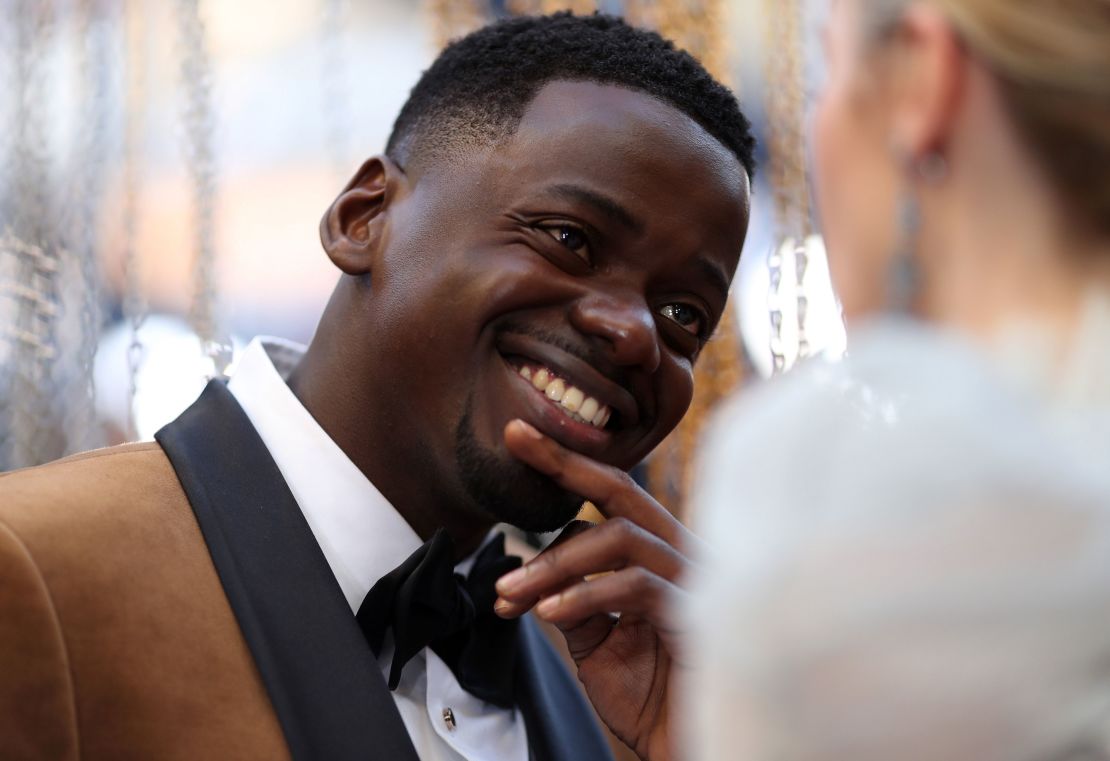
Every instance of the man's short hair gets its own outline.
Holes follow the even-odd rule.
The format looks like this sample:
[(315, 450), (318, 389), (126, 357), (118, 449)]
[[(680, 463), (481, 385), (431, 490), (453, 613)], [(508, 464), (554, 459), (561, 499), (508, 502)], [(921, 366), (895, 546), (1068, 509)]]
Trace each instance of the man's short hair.
[(416, 84), (395, 123), (387, 145), (387, 154), (402, 166), (450, 158), (466, 150), (495, 143), (512, 135), (530, 102), (544, 85), (555, 80), (587, 81), (625, 87), (649, 94), (685, 113), (734, 154), (751, 178), (754, 171), (754, 137), (733, 93), (714, 79), (696, 59), (653, 32), (635, 28), (618, 18), (600, 13), (583, 17), (564, 12), (546, 16), (512, 18), (486, 26), (448, 45)]

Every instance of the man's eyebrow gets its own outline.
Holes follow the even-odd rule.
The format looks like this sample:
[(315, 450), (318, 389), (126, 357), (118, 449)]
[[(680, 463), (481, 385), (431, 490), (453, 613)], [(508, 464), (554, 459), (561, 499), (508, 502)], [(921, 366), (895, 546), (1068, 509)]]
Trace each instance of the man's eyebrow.
[[(617, 201), (595, 191), (575, 184), (558, 184), (548, 188), (549, 192), (563, 198), (584, 203), (594, 207), (606, 216), (635, 233), (643, 232), (643, 223)], [(726, 300), (730, 290), (730, 279), (722, 267), (710, 259), (698, 256), (693, 262), (701, 274), (715, 290), (718, 291), (722, 301)]]
[(637, 234), (643, 231), (643, 223), (621, 204), (613, 199), (588, 188), (572, 184), (559, 184), (547, 188), (551, 193), (562, 198), (587, 204), (591, 206), (611, 220)]
[(730, 288), (730, 280), (723, 268), (718, 264), (711, 260), (703, 257), (699, 257), (694, 260), (694, 263), (702, 275), (715, 290), (719, 291), (722, 301), (727, 300)]

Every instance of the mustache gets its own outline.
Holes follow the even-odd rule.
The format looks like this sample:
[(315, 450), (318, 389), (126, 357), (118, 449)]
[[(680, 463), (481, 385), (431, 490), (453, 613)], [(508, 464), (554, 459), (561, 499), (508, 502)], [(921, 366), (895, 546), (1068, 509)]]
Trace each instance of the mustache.
[(592, 345), (572, 341), (562, 334), (522, 323), (506, 323), (501, 329), (501, 333), (510, 333), (526, 336), (554, 346), (568, 354), (592, 366), (612, 381), (626, 389), (630, 389), (630, 379), (625, 369), (615, 365), (602, 349)]

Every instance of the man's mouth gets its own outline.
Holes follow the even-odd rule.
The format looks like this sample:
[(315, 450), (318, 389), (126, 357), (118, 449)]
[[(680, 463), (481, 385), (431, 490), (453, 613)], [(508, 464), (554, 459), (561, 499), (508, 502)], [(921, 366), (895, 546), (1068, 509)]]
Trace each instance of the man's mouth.
[(609, 406), (590, 396), (568, 380), (561, 377), (551, 369), (542, 365), (531, 363), (524, 363), (516, 368), (518, 374), (526, 380), (554, 406), (571, 419), (579, 423), (590, 425), (598, 429), (603, 429), (610, 420), (611, 412)]
[(640, 421), (639, 404), (630, 391), (615, 378), (617, 374), (613, 368), (599, 367), (568, 348), (560, 347), (555, 340), (529, 335), (520, 331), (504, 331), (497, 336), (497, 349), (509, 372), (517, 377), (514, 385), (529, 410), (528, 420), (540, 430), (571, 449), (595, 458), (611, 456), (607, 449), (616, 435), (634, 428)]

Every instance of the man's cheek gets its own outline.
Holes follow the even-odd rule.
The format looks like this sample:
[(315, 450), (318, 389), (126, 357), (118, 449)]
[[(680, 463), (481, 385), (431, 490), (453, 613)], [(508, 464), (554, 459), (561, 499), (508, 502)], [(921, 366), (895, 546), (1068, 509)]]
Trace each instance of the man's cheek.
[[(659, 387), (656, 397), (659, 401), (658, 419), (656, 427), (655, 439), (657, 443), (667, 436), (683, 419), (690, 410), (695, 393), (694, 374), (688, 365), (672, 369)], [(713, 379), (703, 377), (703, 382)]]

